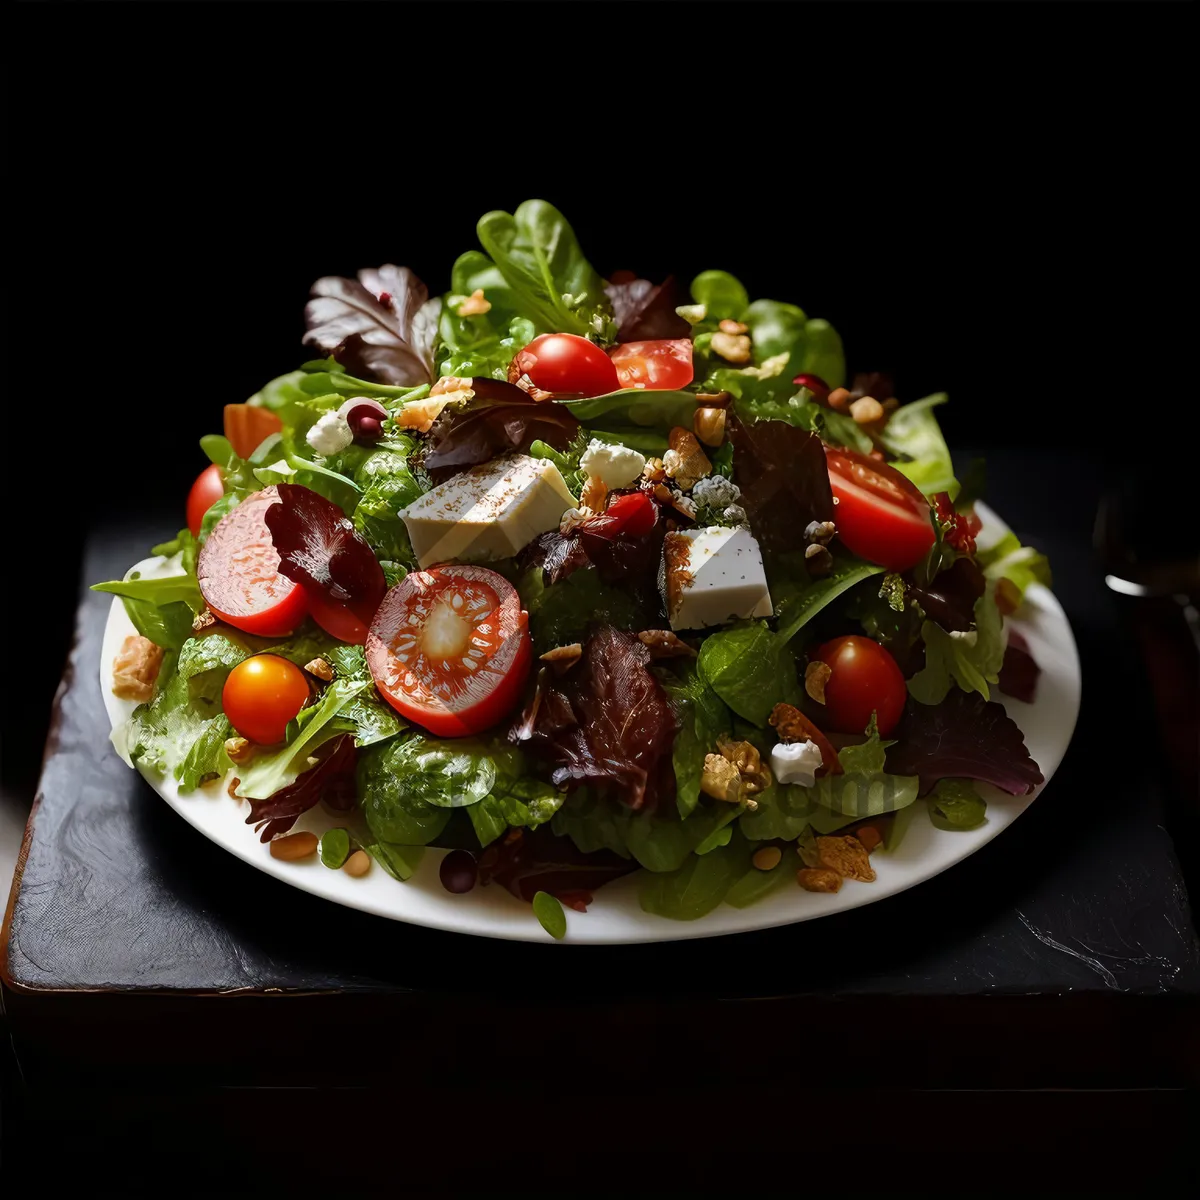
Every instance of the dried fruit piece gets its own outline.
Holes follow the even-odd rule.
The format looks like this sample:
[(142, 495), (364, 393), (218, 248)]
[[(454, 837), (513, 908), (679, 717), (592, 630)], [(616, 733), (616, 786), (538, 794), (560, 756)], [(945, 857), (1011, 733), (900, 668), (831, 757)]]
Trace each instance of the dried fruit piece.
[(820, 704), (825, 705), (825, 686), (832, 673), (831, 669), (826, 663), (819, 661), (813, 661), (807, 667), (805, 673), (805, 691), (815, 701)]
[(870, 825), (863, 825), (856, 830), (855, 835), (869, 855), (883, 842), (882, 835), (876, 826)]
[(114, 657), (112, 691), (118, 698), (134, 700), (140, 703), (148, 702), (153, 695), (154, 687), (163, 659), (163, 649), (144, 637), (136, 634), (125, 637), (118, 655)]

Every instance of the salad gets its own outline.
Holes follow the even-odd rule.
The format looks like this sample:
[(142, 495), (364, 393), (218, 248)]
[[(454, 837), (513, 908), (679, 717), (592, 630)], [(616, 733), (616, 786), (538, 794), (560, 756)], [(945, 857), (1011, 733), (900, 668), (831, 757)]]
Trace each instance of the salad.
[[(133, 766), (191, 789), (226, 787), (271, 853), (361, 875), (376, 868), (408, 881), (428, 848), (444, 849), (439, 876), (449, 892), (505, 887), (560, 937), (565, 906), (584, 913), (602, 885), (636, 870), (642, 909), (672, 919), (697, 919), (723, 903), (744, 907), (782, 886), (829, 892), (874, 881), (873, 856), (894, 849), (914, 811), (947, 830), (972, 829), (987, 819), (978, 781), (1021, 795), (1043, 780), (993, 688), (1031, 700), (1038, 668), (1004, 623), (1032, 582), (1050, 582), (1045, 559), (1000, 526), (984, 531), (974, 509), (979, 479), (957, 479), (936, 416), (944, 394), (900, 404), (886, 375), (847, 376), (841, 340), (832, 326), (788, 302), (755, 299), (726, 271), (705, 270), (689, 286), (595, 271), (561, 213), (544, 201), (481, 218), (479, 243), (453, 263), (448, 292), (435, 298), (410, 270), (392, 265), (315, 283), (305, 313), (311, 360), (223, 411), (223, 431), (199, 442), (210, 462), (186, 497), (187, 529), (154, 550), (172, 569), (94, 585), (121, 598), (135, 628), (112, 666), (115, 694), (139, 703), (113, 740)], [(339, 816), (323, 837), (292, 827), (316, 805)]]

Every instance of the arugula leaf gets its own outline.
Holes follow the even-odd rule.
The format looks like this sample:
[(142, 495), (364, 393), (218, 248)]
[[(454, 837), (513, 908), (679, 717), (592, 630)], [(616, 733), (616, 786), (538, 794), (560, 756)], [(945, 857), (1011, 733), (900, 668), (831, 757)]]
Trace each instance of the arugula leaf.
[(921, 634), (926, 650), (926, 666), (908, 681), (909, 694), (922, 705), (937, 705), (945, 698), (953, 682), (965, 692), (977, 692), (986, 700), (990, 698), (989, 684), (997, 684), (1004, 657), (1005, 641), (1001, 614), (995, 602), (994, 587), (988, 589), (975, 603), (973, 611), (976, 628), (969, 632), (947, 632), (935, 622), (927, 620), (922, 624)]
[(936, 828), (956, 831), (976, 828), (985, 822), (986, 803), (970, 780), (942, 779), (928, 798), (928, 808), (931, 821)]
[(541, 200), (527, 200), (512, 215), (499, 211), (488, 212), (479, 220), (477, 232), (483, 246), (511, 288), (514, 300), (521, 312), (541, 328), (583, 335), (603, 332), (611, 310), (604, 289), (604, 281), (587, 260), (567, 220), (550, 204)]
[(718, 737), (731, 729), (731, 713), (700, 673), (695, 660), (687, 659), (670, 671), (664, 670), (659, 677), (676, 712), (680, 725), (673, 747), (673, 762), (676, 784), (676, 806), (681, 818), (687, 818), (695, 811), (700, 797), (700, 786), (705, 755), (713, 751)]
[(880, 436), (885, 448), (898, 457), (892, 465), (916, 484), (926, 496), (946, 491), (953, 500), (960, 488), (954, 473), (950, 453), (933, 409), (947, 402), (948, 395), (940, 393), (901, 406), (893, 412)]
[(706, 682), (733, 711), (756, 726), (764, 727), (774, 705), (780, 701), (791, 702), (799, 697), (795, 662), (788, 650), (786, 641), (771, 632), (765, 622), (738, 622), (719, 630), (706, 638), (701, 647), (698, 664), (700, 673)]

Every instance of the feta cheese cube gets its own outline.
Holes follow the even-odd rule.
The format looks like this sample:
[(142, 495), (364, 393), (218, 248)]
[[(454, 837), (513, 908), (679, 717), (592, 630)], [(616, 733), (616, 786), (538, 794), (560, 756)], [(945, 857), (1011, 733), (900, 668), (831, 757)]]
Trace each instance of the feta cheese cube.
[(667, 603), (672, 630), (695, 629), (723, 624), (739, 618), (769, 617), (773, 610), (759, 545), (746, 528), (713, 527), (668, 533), (664, 543)]
[(610, 489), (626, 487), (641, 476), (646, 461), (644, 456), (639, 452), (619, 444), (606, 443), (597, 439), (592, 439), (580, 461), (580, 467), (589, 476), (598, 478)]
[(778, 744), (772, 748), (770, 759), (771, 770), (777, 782), (784, 784), (797, 784), (804, 787), (812, 787), (815, 782), (815, 772), (823, 766), (823, 757), (820, 749), (812, 740), (801, 743)]
[(318, 453), (325, 456), (335, 455), (348, 447), (355, 440), (347, 418), (334, 411), (323, 414), (306, 434), (306, 441)]
[(554, 463), (519, 454), (496, 459), (472, 468), (433, 488), (401, 513), (420, 567), (424, 568), (443, 561), (483, 562), (514, 556), (540, 533), (557, 528), (564, 511), (576, 503)]

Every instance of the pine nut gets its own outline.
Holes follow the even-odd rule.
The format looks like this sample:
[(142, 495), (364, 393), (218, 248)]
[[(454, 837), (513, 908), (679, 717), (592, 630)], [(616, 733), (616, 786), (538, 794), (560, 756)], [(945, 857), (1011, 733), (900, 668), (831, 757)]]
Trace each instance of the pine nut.
[(767, 846), (756, 851), (752, 858), (752, 865), (760, 871), (770, 871), (780, 863), (782, 856), (781, 850), (775, 846)]
[(349, 875), (356, 878), (364, 876), (370, 868), (371, 862), (370, 855), (365, 851), (360, 849), (353, 852), (347, 859), (342, 869)]
[(316, 835), (307, 831), (287, 835), (272, 840), (269, 844), (271, 856), (284, 861), (294, 861), (315, 855), (318, 848), (318, 839)]

